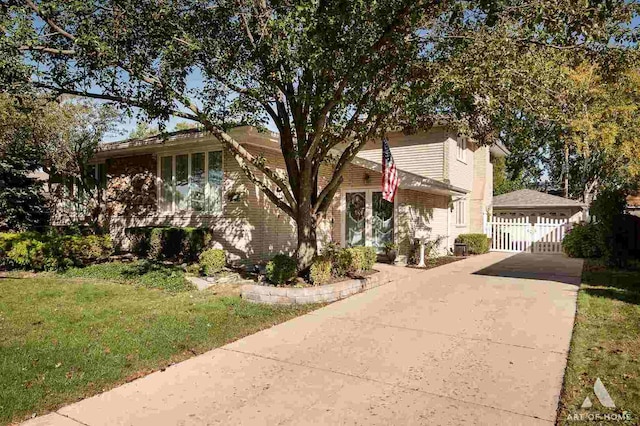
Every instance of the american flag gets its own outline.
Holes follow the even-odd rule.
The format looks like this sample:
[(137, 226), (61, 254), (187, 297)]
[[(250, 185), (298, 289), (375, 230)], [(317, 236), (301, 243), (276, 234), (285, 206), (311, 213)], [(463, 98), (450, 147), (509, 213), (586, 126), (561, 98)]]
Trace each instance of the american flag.
[(382, 191), (383, 199), (390, 202), (393, 202), (399, 183), (398, 175), (396, 167), (389, 147), (387, 138), (385, 137), (382, 141), (383, 146), (382, 151), (382, 167), (383, 171), (382, 176)]

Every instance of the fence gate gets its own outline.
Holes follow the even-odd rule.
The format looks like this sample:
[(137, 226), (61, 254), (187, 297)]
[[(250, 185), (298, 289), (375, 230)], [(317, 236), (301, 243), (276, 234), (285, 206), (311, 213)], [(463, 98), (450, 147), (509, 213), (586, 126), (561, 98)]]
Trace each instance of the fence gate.
[(570, 225), (567, 219), (557, 219), (537, 217), (535, 224), (531, 224), (530, 217), (506, 218), (495, 216), (486, 222), (485, 232), (491, 239), (491, 251), (514, 252), (551, 253), (562, 253), (562, 241)]

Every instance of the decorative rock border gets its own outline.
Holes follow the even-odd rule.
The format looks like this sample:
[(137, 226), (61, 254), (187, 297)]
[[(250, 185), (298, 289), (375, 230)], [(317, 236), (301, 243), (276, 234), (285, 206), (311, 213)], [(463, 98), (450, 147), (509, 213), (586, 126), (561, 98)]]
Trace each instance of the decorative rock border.
[(381, 271), (360, 279), (353, 279), (331, 284), (313, 287), (298, 288), (288, 287), (277, 287), (251, 284), (242, 286), (241, 291), (242, 298), (250, 302), (266, 304), (283, 305), (320, 303), (331, 302), (345, 298), (356, 293), (380, 286), (390, 282), (395, 278), (399, 278), (388, 271)]

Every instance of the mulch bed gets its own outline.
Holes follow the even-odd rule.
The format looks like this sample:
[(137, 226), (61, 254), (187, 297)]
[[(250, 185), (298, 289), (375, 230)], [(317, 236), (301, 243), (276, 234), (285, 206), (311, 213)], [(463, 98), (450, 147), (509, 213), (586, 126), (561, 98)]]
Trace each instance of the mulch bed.
[(467, 257), (459, 256), (445, 256), (432, 259), (425, 260), (426, 266), (422, 267), (418, 267), (417, 265), (407, 265), (408, 268), (419, 269), (430, 269), (458, 261), (465, 259)]

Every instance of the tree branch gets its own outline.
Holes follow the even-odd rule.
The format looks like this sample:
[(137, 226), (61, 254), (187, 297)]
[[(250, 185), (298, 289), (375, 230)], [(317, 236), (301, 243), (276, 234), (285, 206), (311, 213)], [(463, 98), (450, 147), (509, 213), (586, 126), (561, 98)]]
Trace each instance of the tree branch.
[(71, 56), (75, 55), (75, 50), (64, 49), (60, 49), (44, 46), (25, 46), (27, 45), (18, 47), (18, 51), (36, 51), (58, 55)]
[(72, 41), (75, 41), (75, 36), (71, 34), (58, 25), (51, 19), (43, 15), (37, 5), (31, 0), (25, 0), (25, 3), (41, 18), (57, 33)]
[[(110, 101), (133, 106), (140, 108), (144, 108), (144, 105), (140, 102), (129, 98), (113, 95), (94, 93), (85, 91), (81, 91), (48, 85), (37, 81), (30, 82), (35, 86), (62, 94), (66, 94), (83, 97)], [(182, 111), (174, 110), (168, 110), (169, 114), (175, 116), (195, 121), (199, 121), (198, 117), (194, 115)]]
[(323, 189), (319, 195), (313, 209), (314, 213), (323, 212), (325, 208), (329, 205), (332, 199), (343, 180), (342, 175), (345, 171), (346, 167), (366, 144), (366, 143), (380, 125), (381, 118), (377, 117), (374, 125), (372, 125), (368, 132), (358, 141), (354, 142), (346, 148), (337, 162), (334, 172), (330, 181)]

